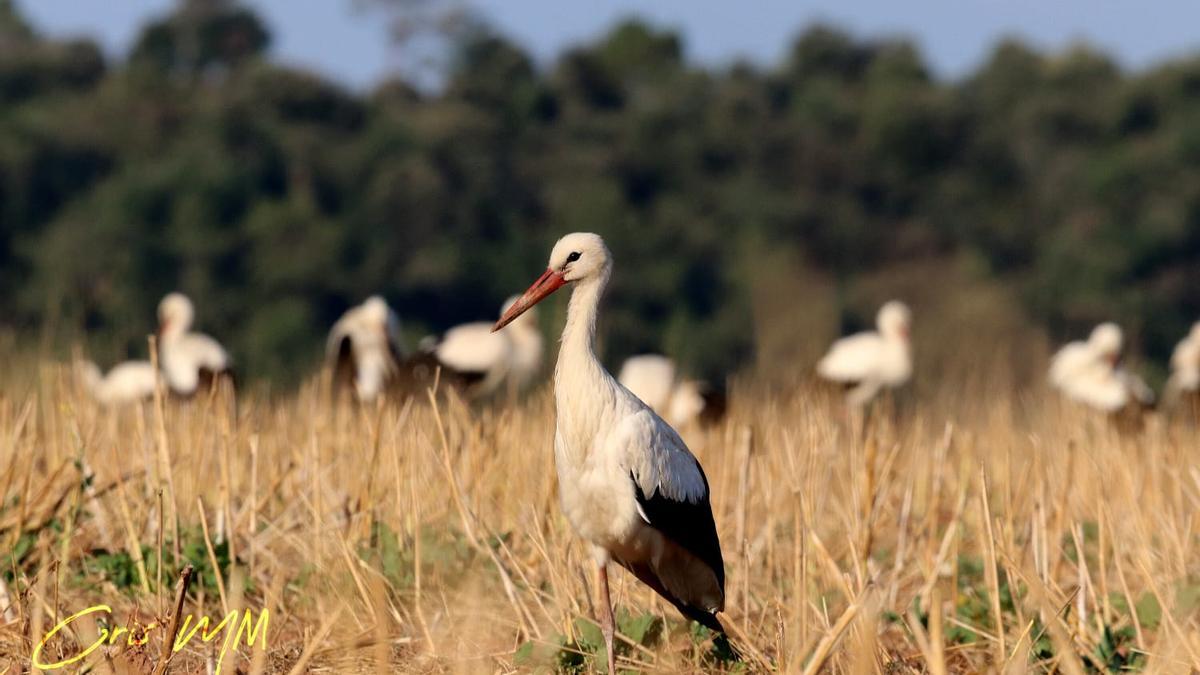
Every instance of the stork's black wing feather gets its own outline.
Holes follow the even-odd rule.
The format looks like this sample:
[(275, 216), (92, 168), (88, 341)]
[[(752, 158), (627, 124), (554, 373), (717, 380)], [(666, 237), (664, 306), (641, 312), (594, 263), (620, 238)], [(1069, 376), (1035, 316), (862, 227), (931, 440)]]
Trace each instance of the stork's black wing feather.
[(700, 414), (700, 422), (705, 425), (712, 425), (721, 421), (724, 417), (728, 408), (728, 400), (726, 390), (712, 387), (706, 387), (701, 391), (701, 395), (704, 401), (704, 407)]
[(429, 386), (433, 381), (435, 373), (440, 369), (441, 373), (440, 379), (444, 386), (466, 389), (480, 382), (486, 377), (486, 373), (474, 371), (459, 371), (443, 364), (437, 359), (436, 354), (430, 351), (423, 351), (412, 355), (400, 362), (399, 368), (401, 379), (408, 382), (408, 386)]
[(696, 502), (681, 501), (668, 498), (656, 489), (647, 497), (631, 472), (630, 478), (633, 482), (637, 501), (650, 526), (658, 530), (666, 537), (699, 559), (712, 569), (723, 592), (725, 577), (722, 553), (711, 508), (707, 478), (697, 461), (696, 466), (704, 483), (704, 496)]
[(352, 388), (356, 374), (356, 366), (354, 358), (352, 338), (348, 335), (344, 335), (338, 343), (338, 347), (333, 362), (333, 383), (336, 389)]

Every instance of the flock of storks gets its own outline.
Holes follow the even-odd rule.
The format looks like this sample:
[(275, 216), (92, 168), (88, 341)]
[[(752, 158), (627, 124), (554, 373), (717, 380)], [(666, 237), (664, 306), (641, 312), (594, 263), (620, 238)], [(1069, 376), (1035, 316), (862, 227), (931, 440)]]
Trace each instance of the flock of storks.
[[(389, 390), (426, 386), (435, 374), (473, 399), (520, 392), (535, 382), (543, 367), (544, 338), (533, 310), (496, 333), (488, 321), (463, 324), (422, 340), (415, 351), (406, 350), (399, 317), (382, 297), (374, 296), (346, 311), (330, 330), (326, 345), (326, 365), (336, 391), (347, 391), (360, 402), (372, 402)], [(191, 331), (195, 312), (192, 302), (179, 292), (164, 296), (158, 307), (158, 368), (148, 360), (125, 361), (104, 373), (91, 361), (82, 361), (78, 369), (89, 392), (103, 404), (121, 404), (150, 399), (160, 382), (170, 395), (187, 398), (207, 388), (221, 375), (231, 375), (232, 360), (218, 341), (207, 335)], [(856, 407), (867, 404), (882, 390), (907, 384), (913, 371), (910, 341), (911, 312), (904, 303), (894, 300), (883, 305), (876, 316), (876, 329), (837, 340), (815, 367), (817, 377), (844, 387), (846, 403)], [(1131, 409), (1146, 410), (1159, 402), (1153, 390), (1134, 373), (1122, 367), (1123, 332), (1113, 323), (1097, 325), (1087, 340), (1067, 343), (1053, 356), (1047, 381), (1069, 399), (1105, 413), (1127, 416)], [(726, 409), (724, 387), (682, 376), (671, 358), (657, 353), (629, 357), (620, 368), (618, 381), (670, 423), (678, 427), (719, 420)], [(1161, 402), (1172, 410), (1200, 393), (1200, 325), (1198, 321), (1175, 349), (1170, 362), (1171, 372)], [(518, 299), (514, 296), (502, 305), (502, 315)]]
[[(701, 467), (675, 428), (699, 418), (709, 403), (702, 383), (680, 378), (669, 358), (651, 354), (626, 361), (619, 380), (606, 371), (594, 352), (599, 303), (613, 271), (612, 255), (599, 235), (575, 232), (557, 241), (545, 270), (523, 294), (509, 299), (496, 323), (465, 324), (424, 342), (414, 355), (404, 351), (397, 316), (380, 296), (347, 311), (331, 330), (326, 349), (329, 370), (359, 401), (374, 401), (396, 380), (424, 368), (442, 369), (474, 396), (517, 391), (532, 381), (541, 368), (543, 340), (532, 308), (563, 285), (573, 287), (553, 378), (556, 418), (554, 451), (561, 503), (567, 519), (592, 552), (601, 601), (598, 606), (610, 672), (615, 672), (614, 625), (608, 578), (609, 562), (616, 562), (690, 618), (728, 638), (718, 616), (725, 606), (724, 563), (710, 504), (709, 484)], [(160, 382), (174, 394), (190, 396), (231, 366), (227, 352), (213, 338), (191, 331), (194, 310), (188, 298), (173, 292), (159, 304), (158, 369), (149, 362), (125, 362), (102, 376), (93, 364), (83, 367), (88, 386), (98, 399), (111, 404), (150, 397)], [(837, 340), (815, 368), (820, 377), (844, 386), (848, 405), (863, 406), (883, 389), (900, 386), (911, 378), (910, 309), (896, 300), (879, 309), (876, 330)], [(1049, 381), (1068, 398), (1109, 413), (1153, 400), (1153, 394), (1140, 379), (1119, 366), (1123, 335), (1117, 325), (1098, 325), (1087, 341), (1068, 343), (1053, 357)], [(1173, 400), (1200, 388), (1200, 322), (1175, 350), (1166, 398)]]

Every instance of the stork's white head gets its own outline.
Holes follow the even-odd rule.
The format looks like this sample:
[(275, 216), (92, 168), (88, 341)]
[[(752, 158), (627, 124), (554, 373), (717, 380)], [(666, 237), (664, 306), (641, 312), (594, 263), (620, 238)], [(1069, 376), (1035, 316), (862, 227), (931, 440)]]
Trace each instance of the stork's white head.
[(546, 270), (529, 288), (508, 307), (494, 327), (493, 331), (501, 329), (566, 283), (605, 280), (611, 272), (612, 262), (610, 253), (601, 236), (591, 233), (573, 233), (564, 236), (553, 247)]
[(164, 338), (180, 335), (188, 331), (194, 321), (194, 307), (189, 298), (181, 293), (173, 292), (164, 297), (158, 305), (159, 335)]
[(611, 255), (602, 238), (595, 233), (574, 233), (563, 236), (553, 247), (548, 263), (548, 270), (560, 272), (566, 282), (575, 282), (608, 274), (611, 270)]
[(888, 302), (882, 306), (877, 315), (877, 328), (882, 335), (889, 338), (895, 338), (905, 341), (909, 340), (911, 321), (911, 310), (902, 302), (894, 300)]
[(378, 295), (373, 295), (364, 302), (362, 306), (362, 315), (371, 326), (378, 327), (386, 327), (389, 321), (391, 311), (385, 299)]
[(1089, 336), (1088, 345), (1102, 358), (1114, 363), (1118, 360), (1123, 346), (1123, 332), (1115, 323), (1107, 322), (1095, 327)]

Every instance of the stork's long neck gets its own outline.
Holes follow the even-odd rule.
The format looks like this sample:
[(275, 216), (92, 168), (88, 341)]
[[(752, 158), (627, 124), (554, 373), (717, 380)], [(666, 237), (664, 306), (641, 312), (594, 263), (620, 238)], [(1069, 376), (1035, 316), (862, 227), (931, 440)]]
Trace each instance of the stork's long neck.
[(561, 340), (560, 365), (564, 359), (598, 362), (595, 353), (595, 335), (599, 304), (608, 280), (607, 274), (596, 278), (579, 282), (573, 290), (569, 303), (567, 317)]
[(160, 343), (172, 343), (176, 342), (189, 331), (192, 323), (191, 318), (180, 318), (170, 320), (166, 323), (159, 336)]
[(606, 269), (601, 275), (577, 283), (571, 295), (555, 373), (556, 395), (560, 403), (568, 399), (596, 400), (608, 388), (602, 385), (611, 379), (600, 363), (595, 354), (595, 338), (599, 304), (609, 278), (609, 273)]

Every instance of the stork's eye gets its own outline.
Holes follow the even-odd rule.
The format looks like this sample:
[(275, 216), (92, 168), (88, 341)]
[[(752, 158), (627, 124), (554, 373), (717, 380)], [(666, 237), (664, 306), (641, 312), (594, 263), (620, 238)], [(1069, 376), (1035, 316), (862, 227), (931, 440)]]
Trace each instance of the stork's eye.
[(574, 262), (581, 258), (581, 252), (573, 252), (569, 254), (566, 260), (567, 264), (568, 263)]

